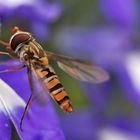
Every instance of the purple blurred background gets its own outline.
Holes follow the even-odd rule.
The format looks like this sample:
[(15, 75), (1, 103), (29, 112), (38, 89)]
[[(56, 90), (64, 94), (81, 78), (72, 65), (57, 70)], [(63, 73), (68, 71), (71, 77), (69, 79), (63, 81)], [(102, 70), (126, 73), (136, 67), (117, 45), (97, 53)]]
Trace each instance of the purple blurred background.
[[(60, 122), (60, 126), (67, 140), (140, 140), (140, 62), (140, 38), (139, 28), (140, 19), (139, 15), (140, 3), (138, 0), (118, 0), (114, 1), (110, 0), (76, 0), (72, 1), (60, 0), (33, 0), (29, 1), (21, 0), (18, 1), (14, 0), (5, 0), (0, 2), (0, 37), (4, 40), (9, 40), (11, 34), (10, 30), (14, 25), (18, 26), (23, 30), (31, 32), (45, 49), (51, 51), (87, 60), (105, 69), (110, 75), (110, 80), (102, 84), (94, 85), (77, 81), (68, 76), (64, 73), (54, 64), (52, 64), (60, 78), (74, 105), (75, 111), (71, 114), (66, 114), (57, 107), (56, 110)], [(1, 62), (10, 58), (1, 55)]]

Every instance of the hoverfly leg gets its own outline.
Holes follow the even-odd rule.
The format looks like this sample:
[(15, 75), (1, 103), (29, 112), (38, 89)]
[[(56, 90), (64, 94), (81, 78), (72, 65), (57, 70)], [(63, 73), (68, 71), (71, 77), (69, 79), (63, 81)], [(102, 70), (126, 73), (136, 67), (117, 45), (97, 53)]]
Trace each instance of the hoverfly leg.
[(33, 87), (33, 79), (31, 69), (31, 64), (29, 60), (29, 67), (27, 67), (27, 73), (30, 89), (31, 87), (31, 94), (26, 105), (23, 113), (21, 119), (20, 123), (20, 127), (21, 131), (23, 131), (22, 126), (24, 118), (29, 109), (34, 98), (33, 97), (34, 90)]
[(24, 118), (30, 107), (32, 102), (32, 98), (33, 94), (31, 94), (26, 105), (23, 113), (20, 121), (20, 130), (23, 131), (22, 125), (23, 123)]
[(5, 55), (9, 56), (11, 55), (7, 52), (4, 52), (0, 51), (0, 55)]
[(1, 52), (0, 50), (0, 55), (6, 55), (14, 59), (15, 59), (19, 58), (17, 56), (12, 54), (8, 52)]
[(0, 40), (0, 44), (7, 48), (8, 47), (10, 47), (9, 43), (8, 43), (4, 41)]
[(11, 53), (12, 52), (11, 47), (8, 42), (6, 42), (2, 40), (0, 40), (0, 44), (5, 47), (8, 52), (0, 52), (0, 55), (7, 55), (14, 59), (15, 59), (19, 58)]
[(20, 70), (21, 70), (26, 66), (24, 65), (16, 68), (8, 69), (0, 71), (0, 75), (2, 73), (10, 72), (14, 72)]

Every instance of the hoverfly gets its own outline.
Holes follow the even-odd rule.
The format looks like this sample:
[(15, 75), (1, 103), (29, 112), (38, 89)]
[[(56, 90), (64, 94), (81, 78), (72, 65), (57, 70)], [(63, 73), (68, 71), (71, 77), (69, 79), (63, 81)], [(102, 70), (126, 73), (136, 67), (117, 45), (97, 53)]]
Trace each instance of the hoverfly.
[(33, 98), (33, 93), (35, 92), (33, 89), (33, 74), (40, 81), (47, 91), (49, 91), (49, 94), (54, 101), (59, 105), (61, 109), (67, 112), (72, 112), (73, 110), (71, 102), (68, 95), (63, 86), (59, 80), (58, 76), (56, 75), (54, 71), (49, 65), (48, 59), (56, 61), (59, 67), (67, 73), (73, 77), (79, 80), (94, 83), (100, 83), (105, 81), (109, 79), (109, 76), (107, 72), (101, 68), (98, 67), (90, 64), (82, 60), (76, 59), (66, 56), (60, 55), (47, 51), (45, 51), (42, 47), (35, 39), (31, 34), (32, 33), (22, 31), (17, 27), (14, 28), (14, 33), (11, 37), (9, 43), (0, 40), (0, 44), (1, 44), (6, 47), (7, 52), (0, 52), (0, 54), (9, 56), (12, 58), (20, 60), (23, 64), (24, 65), (17, 68), (5, 70), (0, 72), (0, 73), (7, 72), (11, 72), (23, 69), (25, 67), (27, 67), (28, 80), (29, 80), (30, 85), (32, 93), (28, 101), (21, 119), (20, 125), (21, 131), (22, 129), (22, 123), (25, 113), (26, 113)]

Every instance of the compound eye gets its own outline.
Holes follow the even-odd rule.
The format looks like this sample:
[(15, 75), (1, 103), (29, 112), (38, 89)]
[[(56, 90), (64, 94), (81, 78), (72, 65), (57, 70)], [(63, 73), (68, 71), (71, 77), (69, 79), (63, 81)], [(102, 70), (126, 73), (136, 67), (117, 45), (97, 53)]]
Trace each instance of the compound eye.
[(15, 51), (18, 45), (22, 43), (27, 42), (30, 38), (31, 36), (27, 33), (18, 33), (20, 34), (16, 34), (15, 37), (14, 35), (10, 42), (11, 47), (13, 51)]

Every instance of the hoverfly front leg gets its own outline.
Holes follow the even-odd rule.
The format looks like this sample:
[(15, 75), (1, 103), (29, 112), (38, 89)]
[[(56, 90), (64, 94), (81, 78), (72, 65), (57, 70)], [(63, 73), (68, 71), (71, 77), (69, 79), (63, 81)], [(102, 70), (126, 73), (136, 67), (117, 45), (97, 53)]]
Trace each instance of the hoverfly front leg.
[(8, 43), (4, 41), (0, 40), (0, 44), (5, 47), (8, 52), (0, 52), (0, 55), (6, 55), (14, 59), (15, 59), (19, 58), (17, 56), (12, 54), (12, 51), (10, 46), (9, 43)]
[(6, 55), (14, 59), (18, 59), (16, 58), (18, 57), (8, 52), (1, 52), (0, 50), (0, 55)]
[[(0, 51), (0, 55), (6, 55), (14, 59), (15, 59), (19, 58), (17, 56), (12, 54), (12, 51), (10, 46), (9, 43), (8, 43), (4, 41), (0, 40), (0, 44), (5, 47), (8, 52), (4, 52)], [(8, 72), (12, 72), (20, 70), (24, 68), (25, 66), (24, 65), (17, 68), (14, 68), (0, 71), (0, 75), (2, 73)]]
[(8, 45), (10, 44), (4, 41), (0, 40), (0, 44), (1, 44), (5, 47), (11, 47)]

